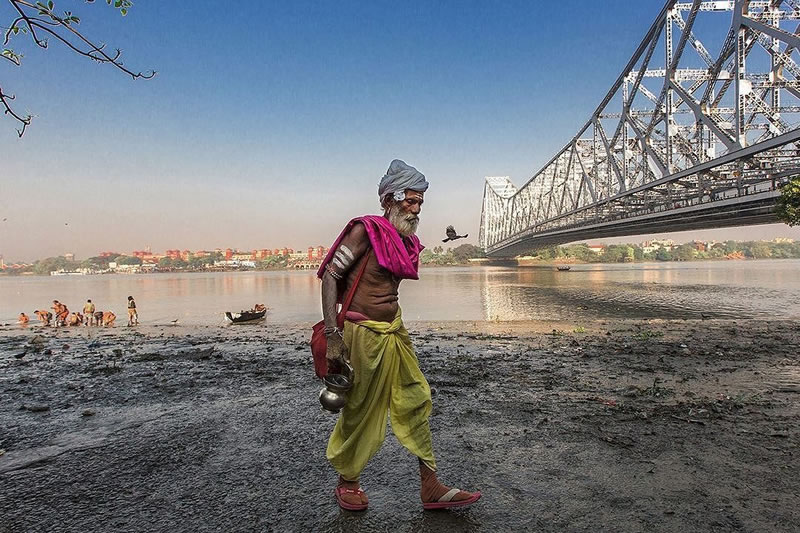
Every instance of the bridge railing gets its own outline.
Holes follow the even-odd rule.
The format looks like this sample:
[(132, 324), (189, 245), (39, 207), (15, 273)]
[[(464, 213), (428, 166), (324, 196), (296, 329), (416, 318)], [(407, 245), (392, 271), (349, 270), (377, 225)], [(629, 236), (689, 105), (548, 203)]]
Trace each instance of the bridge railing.
[[(623, 216), (627, 213), (663, 209), (700, 198), (719, 198), (722, 191), (740, 191), (765, 181), (779, 186), (800, 167), (800, 66), (796, 61), (800, 47), (800, 5), (794, 0), (747, 1), (743, 0), (680, 3), (671, 0), (666, 3), (611, 89), (576, 135), (524, 185), (517, 190), (508, 178), (487, 178), (481, 220), (480, 242), (490, 254), (519, 238), (558, 227)], [(719, 52), (713, 57), (704, 42), (717, 41)], [(708, 18), (700, 25), (695, 24), (700, 17)]]

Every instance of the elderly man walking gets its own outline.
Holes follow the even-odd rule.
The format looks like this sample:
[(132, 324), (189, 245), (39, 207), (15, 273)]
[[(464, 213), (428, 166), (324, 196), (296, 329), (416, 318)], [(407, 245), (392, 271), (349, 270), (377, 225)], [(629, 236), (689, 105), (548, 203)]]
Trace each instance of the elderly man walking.
[[(391, 418), (392, 430), (402, 445), (418, 458), (421, 478), (420, 496), (425, 509), (438, 509), (468, 505), (480, 499), (481, 492), (470, 493), (445, 486), (438, 480), (428, 419), (432, 409), (430, 388), (420, 369), (409, 335), (403, 324), (398, 299), (398, 287), (402, 279), (418, 279), (418, 259), (423, 248), (415, 234), (428, 183), (423, 173), (399, 160), (394, 160), (377, 188), (384, 216), (368, 215), (351, 220), (334, 243), (317, 273), (322, 280), (322, 302), (329, 366), (333, 367), (343, 360), (349, 360), (354, 370), (354, 382), (328, 443), (327, 457), (340, 476), (335, 492), (340, 507), (352, 511), (366, 510), (369, 498), (360, 487), (359, 477), (366, 464), (381, 447), (386, 433), (387, 417)], [(358, 280), (342, 329), (337, 328), (337, 304)]]

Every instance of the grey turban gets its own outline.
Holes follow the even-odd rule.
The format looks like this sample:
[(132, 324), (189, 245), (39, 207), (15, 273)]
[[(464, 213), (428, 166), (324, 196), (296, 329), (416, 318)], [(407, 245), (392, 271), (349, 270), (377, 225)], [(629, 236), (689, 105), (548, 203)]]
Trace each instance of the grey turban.
[(391, 162), (386, 174), (381, 180), (378, 191), (379, 197), (382, 201), (387, 194), (392, 194), (396, 201), (402, 200), (405, 196), (404, 191), (408, 189), (420, 192), (424, 192), (428, 189), (429, 185), (424, 175), (415, 168), (406, 164), (404, 161), (396, 159)]

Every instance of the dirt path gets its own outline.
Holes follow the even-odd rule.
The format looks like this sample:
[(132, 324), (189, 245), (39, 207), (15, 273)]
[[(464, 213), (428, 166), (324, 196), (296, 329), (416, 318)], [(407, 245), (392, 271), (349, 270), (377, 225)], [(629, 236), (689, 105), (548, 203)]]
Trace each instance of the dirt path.
[(796, 531), (800, 527), (798, 437), (800, 386), (800, 326), (787, 322), (681, 321), (632, 321), (583, 325), (536, 323), (410, 323), (421, 364), (434, 391), (433, 440), (443, 481), (484, 491), (484, 498), (473, 508), (457, 512), (423, 512), (419, 503), (416, 463), (391, 436), (361, 477), (370, 497), (370, 510), (362, 515), (339, 511), (331, 494), (335, 477), (324, 457), (324, 446), (336, 418), (319, 410), (304, 327), (159, 327), (101, 330), (1, 330), (0, 342), (0, 532), (170, 531), (632, 531)]

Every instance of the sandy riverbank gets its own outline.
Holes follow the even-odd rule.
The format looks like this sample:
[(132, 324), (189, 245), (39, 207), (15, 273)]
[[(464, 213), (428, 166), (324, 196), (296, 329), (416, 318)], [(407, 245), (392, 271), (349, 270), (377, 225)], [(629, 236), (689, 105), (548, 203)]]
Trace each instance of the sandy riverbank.
[(0, 532), (187, 531), (796, 531), (800, 523), (800, 461), (798, 457), (800, 378), (800, 326), (791, 322), (711, 321), (622, 321), (575, 325), (548, 323), (410, 323), (422, 366), (434, 391), (433, 440), (443, 481), (484, 491), (484, 498), (473, 508), (458, 512), (423, 512), (417, 496), (416, 463), (391, 436), (361, 478), (371, 498), (370, 510), (360, 515), (339, 511), (331, 494), (335, 477), (324, 458), (324, 446), (335, 417), (319, 410), (307, 343), (308, 327), (118, 327), (111, 330), (11, 328), (0, 329), (0, 449)]

